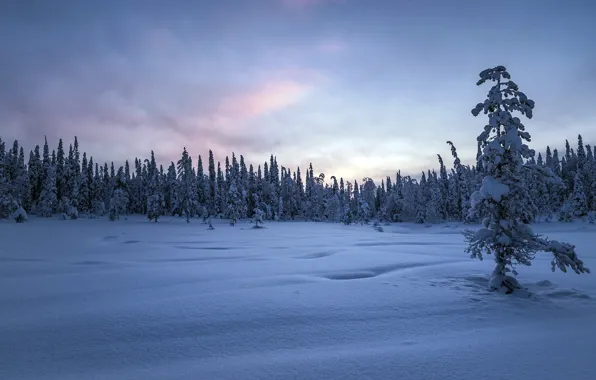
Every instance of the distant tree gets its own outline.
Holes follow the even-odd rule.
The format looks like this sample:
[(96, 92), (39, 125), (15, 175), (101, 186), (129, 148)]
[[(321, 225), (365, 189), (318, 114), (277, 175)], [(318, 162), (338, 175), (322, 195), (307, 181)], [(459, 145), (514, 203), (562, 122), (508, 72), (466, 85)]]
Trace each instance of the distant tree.
[(254, 194), (253, 197), (255, 205), (259, 205), (256, 208), (255, 206), (253, 218), (255, 224), (253, 226), (254, 229), (263, 228), (263, 220), (265, 213), (261, 205), (260, 198), (258, 194)]
[(197, 208), (197, 200), (196, 179), (192, 164), (192, 160), (185, 147), (182, 156), (178, 162), (177, 165), (178, 178), (180, 186), (180, 197), (182, 209), (186, 219), (186, 222), (189, 223), (191, 217), (195, 212)]
[(54, 213), (58, 204), (56, 184), (55, 166), (49, 163), (45, 168), (45, 176), (44, 185), (40, 195), (39, 203), (37, 209), (37, 215), (44, 217), (51, 217)]
[(26, 212), (23, 207), (19, 206), (12, 214), (11, 216), (13, 220), (14, 220), (18, 223), (23, 223), (27, 221), (28, 220), (28, 216)]
[(128, 207), (129, 200), (128, 195), (126, 178), (122, 169), (120, 168), (116, 177), (115, 183), (110, 202), (109, 209), (109, 219), (113, 221), (119, 219), (121, 214), (125, 213)]
[(148, 197), (147, 198), (147, 216), (150, 221), (157, 222), (162, 213), (162, 207), (164, 206), (163, 197), (160, 191), (158, 172), (154, 156), (153, 150), (151, 153), (151, 160), (146, 162), (148, 179), (147, 190)]
[(575, 217), (584, 217), (589, 213), (587, 199), (579, 173), (576, 173), (574, 180), (574, 184), (573, 191), (569, 198), (565, 203), (560, 214), (560, 221), (571, 221)]
[(242, 204), (242, 197), (240, 193), (238, 188), (236, 179), (234, 177), (231, 181), (228, 192), (227, 201), (227, 206), (226, 215), (229, 220), (232, 226), (236, 224), (240, 218), (241, 214)]
[(428, 186), (430, 191), (430, 197), (429, 201), (424, 208), (424, 216), (420, 218), (424, 222), (437, 223), (441, 221), (443, 217), (443, 215), (440, 210), (443, 201), (440, 187), (435, 178), (431, 176), (428, 182)]

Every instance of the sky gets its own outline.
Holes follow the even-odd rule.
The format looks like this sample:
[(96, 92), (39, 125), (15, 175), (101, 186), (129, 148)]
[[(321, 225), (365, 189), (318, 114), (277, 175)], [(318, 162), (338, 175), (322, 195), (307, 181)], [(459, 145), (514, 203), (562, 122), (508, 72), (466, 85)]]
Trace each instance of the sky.
[(398, 169), (413, 176), (425, 169), (437, 167), (437, 153), (452, 163), (447, 140), (454, 141), (463, 160), (473, 164), (477, 137), (486, 123), (486, 116), (472, 117), (470, 110), (485, 98), (489, 86), (475, 86), (480, 70), (504, 64), (522, 91), (536, 102), (535, 117), (525, 123), (533, 138), (533, 149), (562, 146), (567, 138), (574, 144), (580, 132), (585, 143), (596, 144), (596, 3), (574, 0), (433, 1), (427, 0), (108, 0), (3, 0), (0, 4), (0, 137), (9, 142), (16, 138), (28, 150), (43, 142), (44, 134), (55, 148), (59, 137), (70, 143), (76, 134), (82, 150), (99, 162), (149, 157), (151, 149), (164, 167), (179, 158), (184, 146), (195, 159), (212, 149), (217, 161), (234, 152), (249, 163), (260, 164), (274, 153), (280, 165), (294, 169), (312, 162), (316, 172), (353, 179), (393, 177)]

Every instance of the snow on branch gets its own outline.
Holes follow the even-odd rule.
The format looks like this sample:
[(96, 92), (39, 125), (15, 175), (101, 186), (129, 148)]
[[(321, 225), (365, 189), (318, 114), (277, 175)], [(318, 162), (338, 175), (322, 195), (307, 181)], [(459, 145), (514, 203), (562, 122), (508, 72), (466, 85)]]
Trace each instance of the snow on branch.
[(553, 253), (554, 257), (551, 263), (553, 273), (557, 267), (563, 272), (567, 273), (567, 268), (571, 268), (576, 274), (590, 273), (589, 268), (585, 267), (583, 261), (578, 258), (575, 250), (575, 246), (571, 244), (554, 240), (542, 239), (538, 240), (542, 247), (541, 251)]

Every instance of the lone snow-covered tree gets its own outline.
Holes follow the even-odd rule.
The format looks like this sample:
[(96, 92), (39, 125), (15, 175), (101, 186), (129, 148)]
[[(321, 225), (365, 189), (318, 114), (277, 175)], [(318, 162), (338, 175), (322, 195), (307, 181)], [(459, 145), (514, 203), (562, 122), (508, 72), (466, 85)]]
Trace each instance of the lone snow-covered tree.
[(534, 153), (523, 141), (530, 141), (530, 136), (518, 117), (511, 116), (514, 110), (531, 119), (535, 103), (519, 90), (517, 84), (510, 80), (510, 75), (502, 65), (482, 71), (477, 85), (481, 85), (488, 81), (496, 82), (488, 93), (487, 99), (472, 110), (472, 115), (477, 116), (482, 112), (488, 115), (489, 122), (477, 139), (482, 148), (481, 159), (484, 177), (480, 189), (471, 195), (471, 213), (476, 213), (479, 209), (484, 211), (482, 226), (478, 231), (467, 230), (464, 234), (469, 246), (466, 251), (474, 258), (482, 259), (484, 253), (494, 255), (496, 264), (488, 288), (509, 294), (520, 287), (516, 279), (508, 274), (516, 275), (514, 264), (530, 265), (535, 253), (539, 251), (553, 252), (552, 271), (557, 267), (566, 273), (568, 266), (578, 274), (590, 272), (577, 256), (573, 245), (543, 239), (534, 233), (528, 224), (533, 207), (521, 172), (524, 168), (524, 159), (529, 159)]

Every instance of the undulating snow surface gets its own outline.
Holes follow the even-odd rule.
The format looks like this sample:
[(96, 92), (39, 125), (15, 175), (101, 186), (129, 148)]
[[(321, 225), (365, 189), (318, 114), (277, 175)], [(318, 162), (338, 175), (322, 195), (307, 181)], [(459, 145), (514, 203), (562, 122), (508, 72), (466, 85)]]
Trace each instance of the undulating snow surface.
[[(538, 256), (533, 267), (520, 268), (520, 282), (534, 294), (529, 299), (486, 292), (488, 277), (493, 265), (491, 256), (483, 263), (466, 257), (460, 225), (421, 226), (392, 224), (382, 234), (368, 226), (294, 222), (268, 223), (265, 229), (253, 230), (246, 221), (232, 227), (219, 221), (212, 232), (199, 222), (165, 218), (156, 224), (137, 217), (115, 222), (104, 220), (49, 220), (32, 218), (28, 224), (0, 222), (0, 379), (260, 379), (376, 379), (507, 380), (596, 379), (596, 275), (551, 273), (549, 255)], [(589, 268), (596, 270), (596, 226), (578, 223), (538, 225), (536, 231), (577, 245), (579, 254)]]

